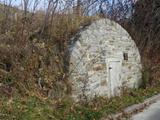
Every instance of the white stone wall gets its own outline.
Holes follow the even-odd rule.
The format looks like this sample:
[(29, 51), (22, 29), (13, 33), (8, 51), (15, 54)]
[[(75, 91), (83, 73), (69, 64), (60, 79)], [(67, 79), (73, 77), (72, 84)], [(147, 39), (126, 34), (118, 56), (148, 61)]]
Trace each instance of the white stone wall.
[[(141, 81), (141, 64), (140, 57), (138, 49), (136, 45), (128, 33), (118, 24), (114, 22), (107, 19), (103, 19), (95, 22), (83, 29), (78, 33), (77, 33), (76, 37), (71, 39), (74, 41), (76, 40), (76, 42), (72, 44), (71, 45), (69, 49), (70, 53), (69, 68), (69, 72), (70, 76), (69, 79), (72, 83), (72, 95), (75, 100), (82, 99), (80, 98), (86, 99), (90, 99), (94, 97), (95, 96), (105, 96), (107, 97), (109, 93), (108, 76), (108, 67), (106, 61), (106, 59), (113, 58), (120, 58), (122, 61), (121, 79), (122, 83), (122, 87), (137, 88), (139, 85)], [(124, 60), (123, 53), (128, 53), (128, 60)]]

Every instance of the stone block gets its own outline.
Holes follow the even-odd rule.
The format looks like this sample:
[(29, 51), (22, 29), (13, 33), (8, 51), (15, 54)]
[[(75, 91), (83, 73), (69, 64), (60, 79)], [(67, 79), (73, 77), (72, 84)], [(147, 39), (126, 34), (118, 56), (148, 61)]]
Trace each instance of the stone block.
[[(123, 85), (126, 87), (133, 88), (139, 84), (141, 79), (141, 68), (142, 70), (140, 55), (138, 49), (136, 45), (126, 30), (118, 24), (110, 20), (106, 19), (102, 19), (95, 22), (90, 25), (85, 29), (83, 29), (78, 33), (76, 34), (77, 38), (73, 45), (70, 45), (69, 49), (70, 53), (70, 59), (69, 64), (70, 62), (69, 72), (75, 67), (74, 73), (70, 74), (69, 78), (73, 83), (73, 87), (75, 91), (77, 90), (79, 92), (73, 92), (74, 99), (79, 99), (74, 96), (81, 96), (83, 87), (86, 86), (86, 95), (89, 99), (93, 99), (93, 93), (102, 96), (108, 97), (111, 93), (112, 89), (117, 89)], [(124, 60), (123, 53), (128, 53), (128, 60)], [(112, 59), (114, 61), (108, 61)], [(82, 77), (84, 79), (79, 79)], [(78, 94), (79, 95), (75, 95), (75, 93)]]

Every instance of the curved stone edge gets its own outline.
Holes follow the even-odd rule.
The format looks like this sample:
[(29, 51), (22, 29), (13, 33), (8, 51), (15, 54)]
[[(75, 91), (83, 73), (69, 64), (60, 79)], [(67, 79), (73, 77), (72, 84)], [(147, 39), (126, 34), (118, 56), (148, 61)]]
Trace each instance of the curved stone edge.
[(160, 94), (156, 95), (155, 95), (152, 97), (147, 99), (142, 103), (132, 105), (128, 107), (127, 107), (120, 112), (119, 113), (107, 115), (107, 116), (102, 118), (101, 120), (121, 120), (121, 118), (129, 117), (130, 115), (138, 113), (138, 111), (143, 110), (150, 105), (154, 103), (159, 100), (160, 100)]
[[(84, 33), (82, 32), (86, 32), (86, 30), (85, 29), (88, 29), (90, 30), (91, 28), (97, 26), (97, 24), (103, 23), (107, 25), (107, 23), (109, 27), (113, 25), (115, 27), (113, 28), (120, 29), (124, 29), (124, 33), (129, 37), (127, 38), (131, 38), (130, 39), (135, 46), (136, 46), (135, 42), (134, 41), (129, 34), (122, 26), (115, 22), (111, 20), (107, 19), (103, 19), (95, 21), (88, 26), (84, 27), (86, 28), (84, 29), (82, 27), (81, 31), (78, 32), (75, 36), (76, 37), (73, 37), (71, 41), (73, 41), (72, 45), (71, 44), (69, 51), (70, 50), (71, 50), (70, 53), (72, 52), (72, 49), (73, 45), (72, 47), (73, 44), (77, 42), (77, 40), (80, 40), (78, 38)], [(137, 49), (139, 48), (136, 49), (138, 52), (137, 53), (139, 54), (139, 50)], [(135, 83), (140, 83), (138, 81)], [(69, 55), (71, 56), (72, 54)], [(141, 66), (140, 67), (141, 69)]]

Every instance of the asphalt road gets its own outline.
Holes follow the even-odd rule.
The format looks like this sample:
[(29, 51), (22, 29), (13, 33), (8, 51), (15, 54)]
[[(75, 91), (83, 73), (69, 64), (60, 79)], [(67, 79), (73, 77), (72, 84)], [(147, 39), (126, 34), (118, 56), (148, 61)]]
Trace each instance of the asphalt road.
[(160, 101), (157, 101), (157, 102), (151, 105), (142, 112), (139, 113), (135, 115), (130, 119), (133, 120), (160, 120)]

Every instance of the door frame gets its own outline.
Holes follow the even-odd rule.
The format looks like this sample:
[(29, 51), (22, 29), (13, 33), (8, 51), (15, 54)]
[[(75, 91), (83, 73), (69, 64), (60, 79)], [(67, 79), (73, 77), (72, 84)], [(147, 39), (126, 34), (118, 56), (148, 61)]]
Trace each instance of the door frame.
[[(107, 80), (108, 80), (108, 85), (107, 86), (108, 87), (108, 97), (110, 98), (111, 97), (113, 96), (111, 95), (111, 80), (110, 79), (111, 77), (110, 77), (110, 69), (109, 66), (110, 66), (110, 62), (120, 62), (121, 65), (121, 68), (122, 68), (122, 59), (117, 57), (117, 58), (115, 57), (115, 58), (107, 58), (106, 61), (107, 62), (106, 64), (107, 64), (107, 77), (108, 79)], [(120, 77), (120, 81), (119, 82), (120, 82), (120, 87), (122, 85), (121, 77)], [(120, 70), (121, 71), (121, 70)], [(121, 72), (120, 73), (121, 73)]]

